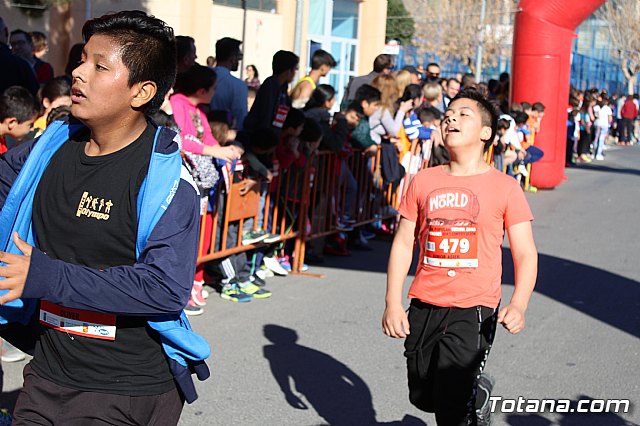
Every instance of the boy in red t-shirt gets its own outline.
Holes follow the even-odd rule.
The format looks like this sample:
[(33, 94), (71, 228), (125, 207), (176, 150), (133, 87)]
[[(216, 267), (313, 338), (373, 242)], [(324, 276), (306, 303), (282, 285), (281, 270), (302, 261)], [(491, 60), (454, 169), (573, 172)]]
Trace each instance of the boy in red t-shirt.
[(4, 137), (9, 136), (17, 140), (21, 140), (29, 133), (34, 121), (37, 117), (38, 110), (36, 102), (30, 92), (24, 88), (19, 86), (11, 86), (2, 93), (0, 93), (0, 154), (5, 153), (8, 149)]
[[(481, 374), (494, 337), (496, 324), (501, 323), (509, 332), (516, 334), (524, 328), (524, 316), (537, 276), (537, 253), (532, 234), (532, 215), (522, 190), (513, 178), (494, 169), (483, 160), (483, 153), (492, 143), (496, 135), (498, 115), (492, 105), (476, 91), (466, 89), (450, 102), (441, 125), (444, 142), (451, 155), (451, 163), (421, 171), (414, 178), (400, 207), (401, 220), (393, 244), (389, 260), (385, 311), (382, 322), (384, 334), (396, 338), (405, 338), (410, 397), (412, 404), (424, 411), (434, 412), (439, 425), (489, 424), (489, 395), (492, 385), (491, 380)], [(515, 289), (510, 303), (498, 312), (501, 296), (501, 249), (505, 228), (508, 234), (515, 267)], [(409, 293), (411, 304), (407, 315), (402, 304), (403, 285), (411, 264), (414, 244), (420, 244), (419, 265)]]

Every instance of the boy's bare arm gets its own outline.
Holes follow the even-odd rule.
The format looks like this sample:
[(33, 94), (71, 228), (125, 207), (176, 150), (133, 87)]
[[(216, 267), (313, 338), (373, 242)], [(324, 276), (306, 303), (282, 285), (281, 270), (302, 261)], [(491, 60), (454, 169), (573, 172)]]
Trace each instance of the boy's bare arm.
[(414, 234), (416, 224), (402, 217), (393, 242), (389, 259), (387, 278), (386, 306), (382, 321), (383, 331), (388, 336), (396, 338), (405, 338), (409, 333), (409, 325), (407, 316), (402, 303), (403, 291), (404, 282), (406, 278), (410, 268), (413, 256)]
[(531, 222), (527, 221), (512, 226), (507, 229), (514, 264), (515, 278), (515, 288), (510, 303), (501, 310), (498, 315), (498, 322), (502, 324), (510, 333), (515, 334), (521, 332), (525, 325), (525, 313), (536, 282), (538, 257), (533, 237)]

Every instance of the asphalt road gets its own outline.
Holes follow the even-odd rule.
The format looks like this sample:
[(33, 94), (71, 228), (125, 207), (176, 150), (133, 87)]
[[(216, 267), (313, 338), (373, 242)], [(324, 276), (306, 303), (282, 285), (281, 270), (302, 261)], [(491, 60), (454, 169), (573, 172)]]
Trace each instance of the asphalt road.
[[(572, 401), (570, 408), (575, 410), (578, 400), (630, 399), (633, 403), (629, 413), (611, 414), (501, 412), (494, 415), (494, 425), (533, 426), (610, 426), (640, 424), (640, 264), (639, 253), (640, 147), (611, 147), (604, 162), (565, 170), (568, 180), (556, 189), (526, 195), (535, 214), (534, 233), (540, 255), (538, 284), (527, 314), (527, 329), (515, 337), (500, 329), (485, 371), (497, 380), (493, 394), (504, 399), (560, 399)], [(192, 325), (212, 343), (211, 379), (198, 384), (199, 401), (185, 407), (180, 425), (435, 425), (434, 418), (415, 409), (408, 403), (402, 342), (382, 335), (380, 321), (384, 305), (385, 275), (389, 241), (373, 241), (373, 252), (357, 252), (350, 258), (330, 258), (323, 267), (312, 267), (312, 272), (326, 274), (324, 279), (305, 277), (271, 278), (267, 284), (275, 296), (245, 304), (233, 304), (212, 295), (204, 315), (192, 319)], [(0, 403), (9, 407), (21, 384), (21, 363), (5, 364), (5, 387)], [(504, 267), (504, 301), (514, 289), (512, 267)], [(505, 264), (511, 261), (505, 244)]]

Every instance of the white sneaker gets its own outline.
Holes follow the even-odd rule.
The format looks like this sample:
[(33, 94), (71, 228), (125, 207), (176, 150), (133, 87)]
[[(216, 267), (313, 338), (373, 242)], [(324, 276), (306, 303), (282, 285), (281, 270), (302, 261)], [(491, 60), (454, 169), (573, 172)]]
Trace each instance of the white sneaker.
[(595, 159), (599, 161), (603, 161), (604, 160), (604, 156), (602, 155), (596, 155)]
[(519, 174), (520, 174), (525, 177), (529, 176), (529, 174), (525, 165), (523, 164), (519, 164), (518, 166), (518, 170)]
[(264, 257), (263, 260), (264, 265), (276, 275), (287, 276), (288, 272), (282, 267), (278, 261), (275, 257)]

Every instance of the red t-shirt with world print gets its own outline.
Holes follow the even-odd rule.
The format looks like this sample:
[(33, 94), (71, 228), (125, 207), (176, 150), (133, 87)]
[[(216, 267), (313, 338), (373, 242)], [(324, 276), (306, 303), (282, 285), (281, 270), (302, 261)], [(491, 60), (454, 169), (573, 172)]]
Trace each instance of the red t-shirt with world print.
[(501, 249), (504, 236), (504, 230), (515, 224), (533, 220), (533, 216), (523, 192), (515, 179), (492, 168), (481, 174), (470, 176), (452, 176), (441, 165), (421, 171), (413, 179), (399, 209), (401, 216), (416, 224), (416, 240), (420, 248), (420, 255), (415, 277), (409, 291), (409, 296), (437, 306), (465, 308), (476, 306), (498, 307), (501, 297), (502, 253)]

